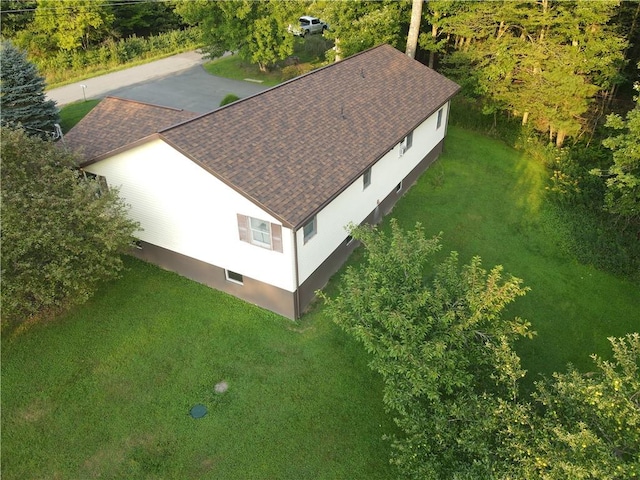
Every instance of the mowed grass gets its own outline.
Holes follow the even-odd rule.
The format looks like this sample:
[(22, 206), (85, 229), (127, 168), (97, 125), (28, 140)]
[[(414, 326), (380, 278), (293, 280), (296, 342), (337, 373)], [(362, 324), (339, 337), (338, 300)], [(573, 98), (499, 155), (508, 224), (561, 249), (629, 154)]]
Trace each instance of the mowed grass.
[[(54, 322), (33, 326), (20, 333), (4, 333), (2, 341), (2, 479), (123, 479), (153, 478), (172, 479), (329, 479), (342, 478), (389, 479), (388, 445), (381, 437), (393, 429), (381, 406), (381, 383), (368, 369), (361, 348), (328, 321), (305, 321), (296, 323), (143, 262), (129, 259), (125, 277), (108, 285), (87, 304)], [(188, 414), (194, 404), (204, 404), (210, 410), (204, 418), (193, 419)], [(213, 386), (222, 381), (229, 383), (227, 393), (216, 394)]]
[[(273, 479), (387, 479), (395, 476), (388, 464), (389, 446), (381, 437), (394, 431), (392, 421), (382, 408), (380, 379), (368, 370), (367, 357), (362, 348), (334, 326), (319, 304), (299, 322), (293, 322), (145, 263), (128, 258), (128, 270), (121, 280), (106, 285), (90, 302), (53, 322), (31, 326), (20, 333), (4, 332), (2, 342), (2, 479), (58, 478)], [(538, 375), (564, 369), (568, 361), (587, 371), (591, 366), (589, 353), (610, 356), (606, 337), (640, 330), (640, 285), (575, 262), (569, 253), (570, 237), (545, 198), (546, 170), (502, 143), (456, 128), (450, 128), (444, 154), (400, 201), (392, 213), (406, 229), (420, 221), (430, 235), (443, 231), (443, 256), (456, 249), (464, 262), (480, 254), (487, 269), (502, 263), (506, 272), (522, 278), (532, 290), (509, 308), (509, 314), (528, 318), (539, 335), (516, 345), (531, 381)], [(198, 421), (188, 416), (189, 409), (199, 402), (209, 407), (208, 415)], [(219, 381), (227, 381), (230, 390), (220, 396), (213, 391)]]
[(90, 100), (72, 103), (65, 106), (60, 111), (60, 123), (62, 131), (66, 133), (72, 128), (92, 109), (100, 102), (99, 98)]
[[(266, 71), (261, 71), (258, 65), (244, 60), (236, 55), (228, 55), (211, 61), (204, 64), (204, 70), (213, 75), (236, 80), (251, 80), (258, 81), (266, 86), (274, 86), (286, 80), (281, 67), (275, 67)], [(317, 68), (325, 64), (325, 52), (333, 47), (333, 43), (320, 35), (313, 35), (307, 38), (294, 37), (294, 55), (300, 63), (296, 66), (298, 74)]]
[(475, 254), (481, 257), (486, 270), (501, 264), (506, 272), (522, 279), (531, 290), (509, 307), (508, 313), (527, 319), (538, 334), (533, 340), (522, 340), (516, 347), (529, 374), (524, 383), (529, 388), (540, 375), (565, 370), (569, 361), (584, 372), (594, 367), (589, 355), (593, 353), (610, 358), (609, 336), (620, 336), (633, 331), (640, 331), (640, 284), (576, 262), (571, 254), (570, 229), (559, 220), (554, 207), (545, 197), (548, 173), (544, 167), (502, 143), (458, 128), (449, 128), (444, 154), (420, 179), (395, 208), (392, 214), (404, 228), (413, 228), (416, 222), (421, 222), (429, 236), (443, 232), (443, 256), (451, 250), (459, 251), (461, 262), (468, 262)]

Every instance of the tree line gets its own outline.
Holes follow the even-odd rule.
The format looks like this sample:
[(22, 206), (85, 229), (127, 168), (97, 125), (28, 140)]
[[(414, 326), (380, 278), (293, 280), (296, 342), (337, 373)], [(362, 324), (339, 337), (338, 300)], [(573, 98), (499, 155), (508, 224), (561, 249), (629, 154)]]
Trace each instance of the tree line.
[[(527, 136), (544, 150), (548, 144), (562, 150), (548, 150), (547, 161), (552, 172), (553, 190), (561, 204), (580, 198), (575, 206), (585, 211), (599, 211), (594, 230), (614, 230), (627, 236), (623, 250), (633, 249), (632, 234), (640, 229), (640, 160), (634, 150), (621, 146), (640, 142), (634, 122), (621, 120), (628, 111), (630, 120), (638, 108), (632, 85), (638, 78), (640, 55), (640, 2), (611, 0), (596, 1), (582, 0), (499, 0), (490, 2), (449, 0), (432, 0), (428, 2), (384, 0), (380, 1), (357, 0), (346, 2), (292, 0), (287, 2), (239, 0), (219, 2), (198, 1), (176, 2), (175, 10), (185, 22), (199, 28), (205, 51), (214, 57), (230, 50), (266, 70), (293, 53), (293, 39), (286, 29), (301, 14), (321, 16), (331, 26), (325, 35), (334, 45), (326, 53), (327, 61), (337, 60), (382, 43), (388, 43), (443, 73), (463, 86), (457, 102), (493, 121), (491, 130), (496, 131), (498, 124), (507, 124), (511, 136)], [(630, 273), (639, 265), (626, 254), (610, 262), (617, 272)], [(615, 154), (598, 148), (606, 137), (623, 135), (626, 140), (604, 142)], [(613, 258), (602, 247), (596, 257)]]

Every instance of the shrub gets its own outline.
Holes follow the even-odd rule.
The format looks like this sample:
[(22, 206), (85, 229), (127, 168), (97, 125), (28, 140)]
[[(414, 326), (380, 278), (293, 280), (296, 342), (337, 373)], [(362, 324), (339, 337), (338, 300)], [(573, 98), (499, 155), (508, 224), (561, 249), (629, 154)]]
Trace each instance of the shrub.
[(222, 100), (220, 103), (220, 107), (221, 107), (234, 102), (240, 99), (241, 98), (234, 94), (227, 94)]
[(97, 180), (87, 179), (75, 166), (75, 158), (51, 142), (28, 136), (23, 131), (2, 128), (1, 156), (3, 180), (1, 193), (2, 209), (1, 254), (2, 286), (1, 292), (3, 324), (23, 321), (85, 301), (97, 288), (101, 281), (115, 277), (122, 268), (122, 262), (119, 254), (128, 248), (138, 224), (126, 219), (126, 205), (118, 198), (116, 190), (105, 191)]

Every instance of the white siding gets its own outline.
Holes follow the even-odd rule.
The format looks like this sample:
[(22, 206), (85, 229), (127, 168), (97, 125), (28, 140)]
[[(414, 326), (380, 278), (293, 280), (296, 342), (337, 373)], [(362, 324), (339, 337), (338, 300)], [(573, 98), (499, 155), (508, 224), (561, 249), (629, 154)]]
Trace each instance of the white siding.
[(347, 237), (346, 226), (350, 223), (359, 224), (375, 209), (377, 204), (383, 201), (396, 187), (445, 136), (448, 117), (448, 104), (444, 104), (443, 109), (441, 127), (437, 128), (437, 111), (414, 130), (412, 146), (400, 158), (398, 144), (372, 167), (371, 176), (371, 184), (363, 191), (363, 180), (361, 176), (320, 212), (317, 215), (317, 234), (304, 245), (302, 229), (298, 230), (297, 235), (299, 262), (299, 282), (304, 282), (321, 264)]
[(237, 224), (237, 213), (280, 224), (277, 220), (161, 140), (155, 140), (87, 167), (86, 171), (105, 176), (110, 186), (119, 188), (121, 197), (131, 206), (130, 216), (141, 223), (143, 230), (136, 235), (141, 240), (244, 275), (289, 291), (295, 291), (295, 271), (291, 229), (282, 228), (283, 253), (276, 252), (240, 241)]

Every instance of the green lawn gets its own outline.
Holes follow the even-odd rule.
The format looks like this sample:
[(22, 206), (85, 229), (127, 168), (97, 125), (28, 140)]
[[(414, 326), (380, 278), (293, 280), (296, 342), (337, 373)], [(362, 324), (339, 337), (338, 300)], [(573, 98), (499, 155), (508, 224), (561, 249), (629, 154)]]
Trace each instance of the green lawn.
[(72, 128), (93, 108), (100, 102), (100, 99), (95, 99), (91, 100), (83, 101), (66, 105), (60, 111), (60, 115), (61, 127), (64, 133), (67, 133)]
[[(249, 79), (261, 82), (264, 86), (274, 86), (288, 79), (281, 68), (274, 68), (265, 72), (261, 71), (257, 65), (246, 61), (235, 55), (231, 55), (213, 60), (204, 64), (205, 71), (213, 75), (236, 80), (245, 80)], [(293, 74), (298, 75), (310, 71), (323, 65), (325, 61), (324, 53), (334, 45), (319, 35), (314, 35), (304, 39), (296, 37), (294, 41), (294, 56), (298, 57), (300, 63), (293, 68)]]
[[(380, 437), (393, 428), (381, 409), (381, 383), (368, 369), (363, 351), (332, 324), (319, 318), (296, 323), (137, 260), (129, 260), (125, 278), (106, 286), (92, 301), (56, 322), (35, 326), (20, 335), (2, 335), (2, 479), (127, 479), (150, 478), (175, 479), (327, 479), (344, 478), (389, 479), (388, 446)], [(210, 408), (206, 417), (196, 420), (188, 415), (190, 408), (199, 402)], [(215, 394), (214, 385), (225, 380), (229, 386), (227, 393)]]
[(518, 346), (518, 352), (530, 373), (525, 384), (530, 385), (538, 374), (564, 370), (568, 361), (583, 369), (592, 367), (590, 353), (610, 356), (608, 336), (620, 336), (632, 331), (640, 331), (640, 285), (577, 262), (569, 255), (570, 231), (561, 221), (545, 197), (545, 190), (548, 174), (544, 167), (502, 143), (458, 128), (450, 128), (444, 153), (394, 209), (393, 214), (404, 228), (412, 228), (419, 220), (429, 235), (443, 232), (443, 255), (452, 250), (457, 250), (465, 263), (474, 255), (481, 256), (486, 270), (501, 263), (507, 272), (522, 279), (532, 290), (510, 307), (510, 312), (530, 321), (538, 334), (533, 340), (523, 340)]
[[(381, 405), (381, 381), (367, 369), (364, 351), (329, 321), (320, 305), (298, 322), (291, 321), (132, 258), (123, 279), (106, 285), (94, 299), (54, 322), (32, 326), (19, 333), (3, 332), (2, 341), (2, 479), (176, 478), (379, 479), (394, 478), (387, 461), (390, 447), (380, 437), (394, 429)], [(567, 252), (568, 232), (544, 198), (546, 170), (502, 143), (456, 128), (450, 128), (445, 153), (395, 207), (393, 214), (406, 229), (421, 221), (429, 233), (443, 232), (443, 254), (456, 249), (464, 262), (479, 254), (487, 268), (499, 263), (533, 289), (526, 297), (518, 299), (509, 311), (530, 320), (539, 336), (517, 345), (524, 363), (533, 376), (562, 369), (569, 360), (581, 368), (590, 366), (589, 353), (608, 354), (607, 336), (640, 330), (640, 286), (574, 261)], [(188, 416), (191, 405), (205, 403), (210, 413), (197, 421)], [(223, 395), (214, 394), (214, 385), (224, 379), (230, 387)]]

